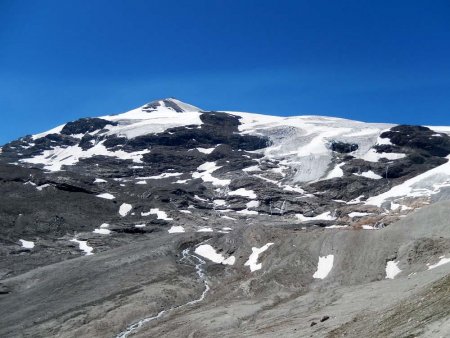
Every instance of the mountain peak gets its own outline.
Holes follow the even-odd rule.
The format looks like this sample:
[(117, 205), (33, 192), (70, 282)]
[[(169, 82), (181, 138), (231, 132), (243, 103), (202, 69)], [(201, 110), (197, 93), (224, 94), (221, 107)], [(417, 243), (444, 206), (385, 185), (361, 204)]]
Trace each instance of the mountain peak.
[(168, 97), (170, 98), (166, 98), (152, 101), (144, 105), (142, 108), (143, 111), (150, 112), (158, 110), (159, 107), (167, 108), (179, 113), (186, 112), (198, 111), (202, 111), (202, 109), (187, 103), (185, 103), (173, 97)]

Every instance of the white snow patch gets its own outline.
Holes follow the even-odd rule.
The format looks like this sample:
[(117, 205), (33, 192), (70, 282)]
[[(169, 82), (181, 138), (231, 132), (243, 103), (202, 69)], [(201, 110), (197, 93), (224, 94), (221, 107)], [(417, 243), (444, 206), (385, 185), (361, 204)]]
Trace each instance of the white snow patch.
[(168, 220), (173, 220), (173, 219), (168, 217), (167, 213), (163, 211), (158, 208), (153, 208), (148, 212), (141, 212), (141, 216), (148, 216), (152, 214), (153, 214), (157, 215), (157, 219)]
[(107, 193), (103, 193), (95, 196), (100, 198), (107, 199), (111, 200), (116, 198), (114, 197), (116, 196), (111, 195), (113, 194)]
[(328, 175), (323, 179), (326, 180), (334, 178), (339, 178), (344, 176), (344, 171), (343, 173), (342, 166), (346, 163), (341, 163), (337, 165), (328, 173)]
[(440, 256), (440, 261), (435, 264), (427, 266), (429, 270), (445, 264), (450, 263), (450, 258), (445, 258), (445, 256)]
[(325, 227), (327, 229), (335, 229), (342, 228), (346, 228), (349, 226), (347, 225), (333, 225)]
[(135, 224), (135, 228), (144, 228), (146, 225), (147, 224)]
[(107, 183), (107, 181), (103, 179), (97, 178), (96, 178), (93, 183)]
[(204, 148), (199, 147), (195, 148), (195, 149), (202, 153), (206, 154), (210, 154), (214, 151), (215, 147), (209, 148)]
[(50, 184), (49, 184), (46, 184), (38, 186), (35, 188), (39, 191), (42, 191), (43, 189), (51, 186)]
[(261, 171), (261, 170), (258, 165), (253, 165), (255, 166), (252, 166), (242, 169), (244, 172), (252, 172)]
[(215, 199), (217, 200), (213, 200), (213, 203), (218, 206), (225, 206), (227, 204), (225, 200), (221, 199)]
[(334, 220), (337, 218), (333, 216), (332, 216), (330, 211), (328, 211), (316, 216), (308, 217), (301, 214), (296, 214), (295, 216), (301, 221), (305, 221), (322, 220), (329, 221)]
[(208, 202), (208, 200), (200, 197), (198, 195), (194, 195), (194, 198), (200, 201), (207, 202)]
[(148, 183), (144, 180), (142, 180), (137, 182), (134, 184), (141, 185), (145, 185)]
[(275, 243), (268, 243), (266, 244), (260, 248), (254, 247), (252, 247), (252, 253), (249, 257), (249, 258), (245, 263), (244, 265), (250, 267), (250, 271), (253, 272), (262, 268), (262, 263), (258, 263), (258, 259), (260, 254), (267, 250), (270, 246), (274, 244)]
[(185, 232), (184, 227), (180, 226), (173, 226), (167, 231), (170, 233), (183, 233)]
[(370, 213), (362, 212), (352, 212), (347, 215), (352, 218), (357, 217), (361, 217), (365, 216), (370, 215)]
[(260, 201), (255, 200), (251, 200), (253, 201), (250, 201), (246, 203), (246, 207), (249, 209), (250, 208), (258, 208), (260, 205)]
[(132, 205), (125, 203), (124, 203), (120, 206), (119, 210), (119, 214), (123, 217), (124, 217), (131, 211), (132, 207)]
[(22, 240), (24, 239), (19, 239), (19, 241), (20, 241), (23, 248), (29, 249), (33, 249), (35, 245), (34, 242), (30, 241)]
[(257, 197), (257, 196), (253, 190), (248, 190), (244, 188), (239, 188), (239, 189), (232, 191), (229, 192), (228, 195), (233, 196), (240, 196), (245, 197), (251, 199), (256, 199)]
[(111, 230), (104, 228), (96, 228), (98, 229), (94, 229), (93, 233), (100, 234), (102, 234), (107, 235), (111, 233)]
[(235, 261), (235, 257), (234, 256), (230, 256), (226, 258), (221, 254), (217, 253), (215, 249), (210, 245), (206, 244), (202, 244), (195, 249), (195, 253), (201, 256), (210, 260), (215, 263), (227, 265), (234, 265)]
[(83, 251), (85, 254), (86, 255), (92, 255), (93, 247), (89, 246), (87, 242), (88, 241), (83, 241), (73, 238), (75, 239), (70, 240), (70, 241), (78, 244), (79, 245), (79, 249)]
[(251, 210), (245, 209), (241, 210), (240, 210), (236, 212), (237, 214), (250, 215), (257, 215), (259, 214), (258, 211)]
[(302, 188), (290, 186), (291, 185), (284, 185), (282, 186), (284, 191), (296, 192), (302, 194), (306, 193), (305, 192)]
[(180, 176), (184, 174), (182, 173), (160, 173), (162, 174), (152, 176), (144, 177), (138, 177), (135, 179), (142, 179), (140, 180), (151, 179), (163, 179), (167, 178)]
[(178, 180), (175, 182), (173, 183), (180, 184), (185, 184), (189, 181), (191, 180), (189, 179), (185, 179), (183, 180)]
[(188, 210), (179, 210), (179, 212), (186, 214), (191, 214), (192, 212)]
[(323, 256), (319, 256), (317, 271), (314, 273), (313, 278), (319, 279), (323, 279), (327, 277), (331, 270), (332, 270), (334, 262), (334, 255), (330, 254), (331, 255)]
[(100, 155), (112, 157), (116, 157), (122, 159), (129, 159), (135, 161), (133, 162), (141, 163), (142, 155), (147, 153), (151, 150), (146, 150), (129, 153), (122, 150), (112, 151), (107, 149), (103, 144), (103, 140), (90, 149), (84, 150), (77, 145), (65, 147), (56, 146), (52, 149), (43, 151), (43, 154), (26, 159), (21, 159), (20, 162), (39, 164), (43, 164), (44, 169), (51, 171), (60, 171), (63, 165), (68, 165), (68, 166), (76, 164), (80, 159), (94, 157), (92, 156)]
[(361, 202), (362, 198), (366, 197), (363, 195), (358, 196), (357, 198), (353, 199), (350, 201), (346, 202), (346, 204), (351, 205), (358, 204), (362, 203), (362, 200)]
[(392, 145), (392, 143), (390, 139), (388, 138), (384, 138), (378, 137), (377, 142), (378, 145)]
[(213, 232), (213, 229), (209, 227), (203, 227), (205, 228), (201, 228), (196, 231), (198, 232)]
[(388, 261), (386, 267), (386, 279), (394, 279), (401, 271), (402, 270), (398, 267), (399, 261)]
[(377, 229), (376, 227), (372, 225), (369, 225), (365, 224), (367, 225), (362, 225), (362, 229), (365, 230), (377, 230)]
[(354, 175), (359, 176), (365, 177), (367, 178), (374, 179), (379, 180), (377, 179), (382, 179), (382, 176), (379, 175), (370, 170), (359, 174), (358, 173), (354, 173)]
[(407, 156), (403, 153), (377, 153), (375, 149), (370, 149), (366, 154), (361, 157), (364, 160), (370, 162), (378, 162), (381, 158), (385, 158), (389, 160), (394, 160), (401, 159)]
[(193, 173), (192, 176), (194, 178), (200, 178), (205, 182), (209, 182), (213, 184), (215, 186), (225, 186), (229, 184), (230, 184), (231, 180), (227, 179), (219, 179), (215, 177), (212, 176), (212, 173), (222, 167), (218, 166), (217, 166), (215, 162), (205, 162), (204, 164), (200, 165), (197, 169), (198, 171)]

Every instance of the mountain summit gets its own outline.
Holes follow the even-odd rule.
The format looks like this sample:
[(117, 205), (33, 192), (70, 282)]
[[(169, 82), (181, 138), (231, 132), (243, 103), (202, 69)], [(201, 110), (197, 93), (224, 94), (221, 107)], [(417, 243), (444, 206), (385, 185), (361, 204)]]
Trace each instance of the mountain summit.
[(156, 100), (151, 102), (147, 104), (142, 107), (142, 110), (152, 112), (150, 111), (158, 110), (158, 108), (165, 108), (174, 110), (174, 111), (179, 113), (197, 111), (195, 112), (202, 111), (201, 109), (192, 105), (185, 103), (174, 98), (165, 98), (167, 99)]
[(285, 117), (226, 111), (206, 111), (172, 98), (157, 100), (122, 114), (78, 119), (39, 134), (25, 136), (3, 146), (0, 155), (0, 309), (2, 337), (127, 337), (131, 335), (160, 337), (215, 336), (352, 337), (445, 336), (450, 332), (448, 294), (450, 267), (450, 236), (448, 219), (450, 207), (450, 128), (366, 123), (323, 116)]

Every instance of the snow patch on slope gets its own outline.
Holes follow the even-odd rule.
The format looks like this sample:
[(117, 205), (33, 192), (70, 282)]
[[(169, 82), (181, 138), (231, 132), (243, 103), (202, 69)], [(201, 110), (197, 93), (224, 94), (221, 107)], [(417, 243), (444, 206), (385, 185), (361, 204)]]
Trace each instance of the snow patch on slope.
[(250, 271), (253, 272), (262, 268), (262, 263), (258, 263), (258, 259), (260, 254), (267, 250), (270, 246), (274, 244), (275, 243), (268, 243), (266, 244), (260, 248), (254, 247), (252, 247), (252, 253), (249, 257), (249, 258), (245, 263), (244, 265), (250, 267)]
[(323, 279), (327, 277), (331, 270), (332, 270), (334, 262), (334, 255), (330, 254), (331, 255), (323, 256), (319, 256), (318, 266), (316, 271), (313, 276), (313, 278), (319, 279)]
[(208, 259), (215, 263), (227, 265), (234, 265), (235, 261), (235, 257), (234, 256), (230, 256), (226, 258), (221, 254), (217, 253), (215, 249), (210, 245), (206, 244), (205, 244), (198, 246), (195, 250), (196, 254)]

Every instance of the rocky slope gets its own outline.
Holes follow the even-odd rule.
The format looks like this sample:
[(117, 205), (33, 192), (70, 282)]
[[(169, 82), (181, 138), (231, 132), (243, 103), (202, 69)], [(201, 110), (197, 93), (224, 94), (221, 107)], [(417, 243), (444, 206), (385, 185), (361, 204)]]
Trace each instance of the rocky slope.
[(449, 293), (450, 250), (449, 199), (450, 175), (450, 128), (375, 124), (318, 116), (279, 117), (237, 112), (205, 111), (174, 99), (163, 99), (122, 114), (79, 119), (37, 135), (29, 135), (2, 146), (0, 157), (0, 271), (1, 337), (90, 337), (165, 336), (169, 337), (250, 336), (357, 336), (361, 331), (367, 336), (444, 336), (450, 332), (445, 300)]

